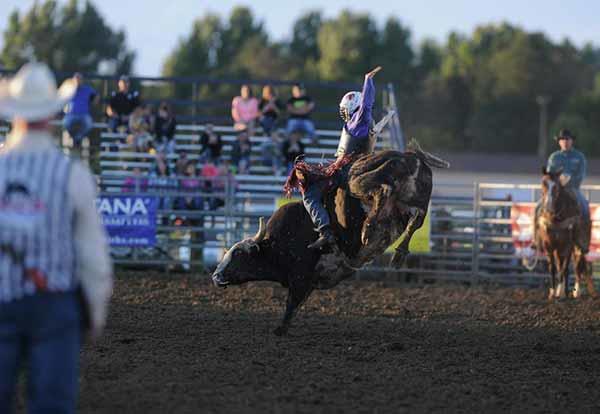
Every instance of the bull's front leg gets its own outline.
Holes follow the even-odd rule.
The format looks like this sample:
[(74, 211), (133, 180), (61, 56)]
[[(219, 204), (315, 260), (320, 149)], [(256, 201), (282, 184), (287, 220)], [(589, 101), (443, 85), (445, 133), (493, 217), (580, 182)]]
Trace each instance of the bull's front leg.
[(409, 209), (411, 216), (408, 223), (403, 233), (403, 238), (400, 244), (396, 248), (390, 263), (391, 266), (400, 267), (403, 265), (409, 252), (409, 244), (414, 232), (422, 226), (426, 213), (426, 211), (416, 207), (412, 207)]
[(310, 295), (313, 289), (312, 286), (312, 282), (307, 278), (303, 278), (290, 284), (286, 304), (286, 308), (281, 325), (274, 330), (274, 334), (278, 336), (286, 335), (292, 320), (297, 311)]

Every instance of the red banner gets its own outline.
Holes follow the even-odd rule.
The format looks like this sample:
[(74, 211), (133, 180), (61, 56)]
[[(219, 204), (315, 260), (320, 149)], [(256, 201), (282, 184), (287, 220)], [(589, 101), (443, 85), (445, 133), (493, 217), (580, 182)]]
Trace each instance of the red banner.
[[(514, 203), (511, 209), (511, 216), (512, 238), (516, 254), (520, 256), (532, 256), (534, 253), (530, 247), (533, 240), (533, 221), (534, 217), (535, 203)], [(600, 205), (596, 204), (591, 204), (590, 210), (592, 221), (592, 234), (590, 247), (590, 251), (586, 258), (590, 261), (600, 259)]]

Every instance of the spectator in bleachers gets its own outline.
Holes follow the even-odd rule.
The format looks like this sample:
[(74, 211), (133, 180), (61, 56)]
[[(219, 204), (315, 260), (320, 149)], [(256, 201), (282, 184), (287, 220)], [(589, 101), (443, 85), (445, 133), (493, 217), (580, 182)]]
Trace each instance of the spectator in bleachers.
[[(153, 171), (151, 171), (148, 185), (152, 190), (161, 194), (167, 194), (177, 188), (177, 180), (172, 175), (165, 155), (158, 153), (156, 156), (155, 165)], [(171, 198), (167, 196), (163, 195), (159, 198), (159, 209), (171, 209)]]
[(200, 137), (200, 143), (202, 147), (200, 151), (200, 157), (201, 161), (209, 160), (217, 164), (219, 163), (222, 151), (222, 140), (220, 135), (214, 131), (214, 128), (212, 124), (207, 124), (205, 128)]
[(301, 84), (295, 84), (292, 88), (292, 97), (287, 102), (287, 111), (289, 115), (286, 131), (289, 136), (294, 131), (300, 131), (304, 133), (306, 137), (313, 141), (316, 137), (314, 124), (311, 118), (311, 114), (314, 109), (314, 103), (310, 96), (307, 95), (304, 86)]
[(231, 113), (234, 123), (234, 129), (239, 130), (244, 130), (248, 131), (249, 135), (252, 135), (255, 127), (255, 122), (259, 115), (258, 104), (258, 100), (252, 95), (252, 91), (249, 85), (244, 84), (241, 87), (239, 96), (234, 97), (232, 104)]
[(179, 188), (181, 192), (189, 193), (191, 195), (179, 196), (175, 201), (175, 208), (181, 210), (203, 210), (203, 198), (197, 194), (201, 191), (201, 180), (198, 178), (196, 170), (196, 162), (192, 160), (189, 160), (186, 165), (184, 175), (185, 178), (180, 178), (179, 184)]
[(282, 150), (287, 166), (288, 174), (293, 167), (294, 162), (297, 157), (305, 153), (305, 145), (301, 142), (302, 132), (303, 131), (295, 130), (290, 133), (288, 140), (283, 143)]
[[(216, 167), (216, 169), (212, 167), (207, 168), (205, 172), (203, 167), (203, 176), (210, 177), (210, 191), (217, 195), (213, 197), (210, 197), (208, 201), (210, 211), (215, 210), (225, 205), (225, 194), (227, 190), (231, 191), (235, 191), (236, 184), (230, 168), (230, 163), (226, 160)], [(230, 186), (234, 188), (228, 187), (228, 181)]]
[(274, 176), (282, 173), (281, 168), (283, 160), (282, 147), (285, 137), (283, 131), (276, 131), (267, 137), (267, 138), (261, 145), (261, 154), (262, 162), (264, 166), (272, 167)]
[(183, 150), (179, 151), (179, 156), (176, 162), (175, 167), (175, 171), (177, 176), (181, 176), (185, 175), (185, 171), (189, 160), (188, 157), (187, 152)]
[(122, 192), (129, 192), (138, 193), (147, 191), (148, 183), (148, 179), (142, 175), (141, 168), (136, 166), (132, 171), (132, 175), (126, 177), (123, 184)]
[(275, 90), (272, 85), (265, 85), (262, 90), (262, 97), (259, 106), (260, 115), (259, 122), (266, 136), (269, 136), (275, 127), (278, 116), (283, 109), (283, 104), (278, 98)]
[[(204, 164), (201, 171), (201, 175), (204, 180), (204, 188), (206, 193), (210, 193), (218, 191), (219, 185), (218, 181), (219, 179), (218, 177), (220, 173), (219, 169), (213, 161), (207, 160)], [(208, 199), (209, 209), (213, 210), (217, 208), (213, 206), (217, 203), (216, 202), (214, 197), (209, 197)]]
[(140, 105), (140, 99), (139, 92), (130, 90), (130, 84), (129, 77), (123, 74), (118, 81), (118, 91), (113, 91), (109, 99), (109, 103), (106, 109), (106, 114), (108, 118), (108, 126), (110, 131), (115, 132), (121, 127), (126, 128), (129, 126), (129, 118), (135, 108)]
[(82, 74), (77, 72), (71, 77), (77, 86), (75, 94), (65, 108), (65, 116), (63, 120), (63, 126), (72, 138), (75, 147), (79, 147), (82, 141), (87, 135), (92, 128), (93, 122), (90, 112), (90, 103), (98, 103), (98, 94), (90, 85), (84, 84), (84, 79)]
[(238, 133), (237, 139), (234, 143), (232, 147), (231, 154), (231, 160), (236, 172), (239, 174), (247, 174), (249, 170), (250, 163), (251, 149), (251, 144), (248, 131), (243, 130)]
[(130, 134), (128, 137), (128, 144), (137, 152), (147, 152), (150, 148), (152, 144), (151, 125), (152, 121), (150, 117), (149, 110), (145, 105), (141, 105), (135, 108), (135, 109), (129, 118), (129, 126)]
[(176, 119), (169, 104), (163, 101), (159, 107), (158, 113), (155, 119), (154, 127), (155, 141), (155, 146), (157, 151), (167, 153), (175, 153), (175, 143), (174, 136), (176, 128)]

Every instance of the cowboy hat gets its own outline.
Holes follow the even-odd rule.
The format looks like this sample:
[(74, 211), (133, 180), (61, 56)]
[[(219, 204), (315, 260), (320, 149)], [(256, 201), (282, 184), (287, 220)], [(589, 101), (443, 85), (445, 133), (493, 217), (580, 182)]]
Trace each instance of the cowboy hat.
[(57, 91), (55, 77), (44, 63), (33, 62), (25, 64), (12, 78), (0, 80), (0, 117), (10, 120), (15, 117), (23, 118), (28, 121), (38, 121), (53, 117), (69, 101), (76, 91), (77, 85), (72, 79), (65, 81)]
[(569, 138), (573, 140), (577, 139), (576, 138), (568, 129), (564, 128), (562, 129), (560, 129), (560, 130), (556, 136), (553, 138), (557, 141), (561, 139), (562, 138)]

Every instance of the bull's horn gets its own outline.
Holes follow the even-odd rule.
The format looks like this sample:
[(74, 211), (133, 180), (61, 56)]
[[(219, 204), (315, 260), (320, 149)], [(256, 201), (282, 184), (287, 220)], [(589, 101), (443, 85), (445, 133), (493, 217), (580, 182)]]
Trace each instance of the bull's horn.
[(266, 227), (264, 221), (264, 217), (260, 217), (259, 220), (259, 229), (257, 233), (253, 238), (254, 242), (259, 242), (263, 240), (265, 236), (266, 232)]

